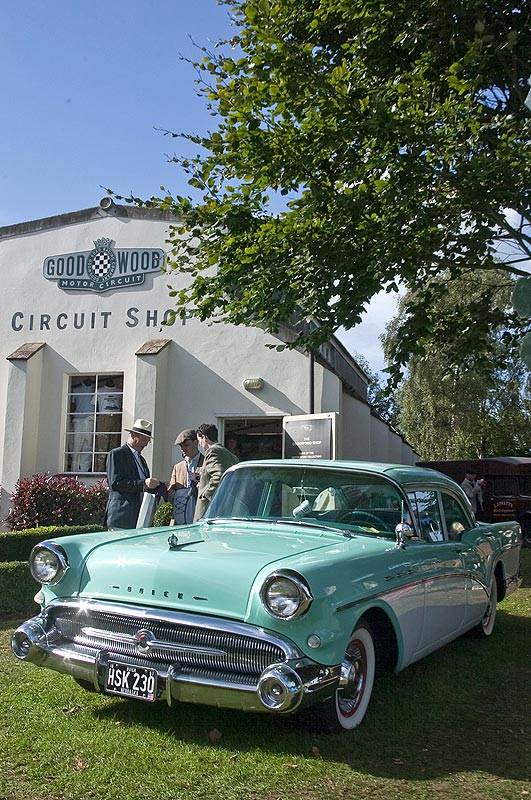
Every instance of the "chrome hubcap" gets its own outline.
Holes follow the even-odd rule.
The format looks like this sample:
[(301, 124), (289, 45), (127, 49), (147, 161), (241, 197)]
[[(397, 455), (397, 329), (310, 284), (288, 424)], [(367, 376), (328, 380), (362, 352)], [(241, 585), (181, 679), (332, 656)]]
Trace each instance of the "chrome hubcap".
[(351, 716), (356, 710), (362, 698), (366, 681), (366, 661), (365, 650), (361, 642), (356, 641), (351, 643), (347, 651), (345, 659), (342, 663), (341, 674), (340, 687), (337, 694), (337, 702), (340, 713), (345, 716)]

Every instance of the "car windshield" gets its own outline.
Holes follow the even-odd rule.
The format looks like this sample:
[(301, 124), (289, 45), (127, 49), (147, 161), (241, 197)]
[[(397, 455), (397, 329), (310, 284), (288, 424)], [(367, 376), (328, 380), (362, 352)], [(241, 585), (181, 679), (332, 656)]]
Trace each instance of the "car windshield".
[(258, 520), (287, 521), (315, 526), (331, 527), (343, 530), (394, 537), (396, 525), (401, 521), (404, 501), (396, 487), (383, 476), (358, 472), (298, 466), (253, 466), (249, 464), (226, 474), (204, 518), (240, 518)]

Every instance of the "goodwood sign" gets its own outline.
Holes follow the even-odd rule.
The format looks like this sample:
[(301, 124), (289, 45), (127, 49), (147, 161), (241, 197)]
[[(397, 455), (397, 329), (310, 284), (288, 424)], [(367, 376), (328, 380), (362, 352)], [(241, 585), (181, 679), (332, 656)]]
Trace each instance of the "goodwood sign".
[(56, 282), (59, 288), (65, 290), (82, 290), (100, 293), (115, 289), (120, 289), (144, 283), (146, 274), (159, 272), (164, 265), (165, 254), (162, 249), (151, 248), (139, 249), (133, 248), (117, 249), (113, 248), (113, 240), (106, 238), (95, 239), (93, 250), (47, 257), (43, 264), (43, 275), (48, 280)]

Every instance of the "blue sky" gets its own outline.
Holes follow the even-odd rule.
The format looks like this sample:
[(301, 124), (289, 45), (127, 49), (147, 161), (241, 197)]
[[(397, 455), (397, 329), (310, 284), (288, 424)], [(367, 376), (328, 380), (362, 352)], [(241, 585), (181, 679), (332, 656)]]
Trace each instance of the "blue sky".
[[(0, 0), (0, 73), (2, 77), (3, 123), (0, 127), (0, 227), (16, 223), (96, 206), (108, 187), (120, 194), (147, 197), (158, 193), (162, 184), (174, 193), (189, 193), (186, 181), (176, 165), (168, 163), (168, 156), (183, 152), (183, 141), (164, 136), (161, 130), (200, 132), (216, 126), (203, 98), (197, 96), (194, 68), (181, 58), (199, 59), (198, 45), (212, 48), (215, 42), (230, 35), (231, 29), (227, 8), (211, 0), (112, 0), (98, 3), (85, 0)], [(347, 347), (365, 355), (374, 370), (384, 367), (378, 337), (395, 306), (387, 296), (376, 300), (363, 325), (340, 337)]]
[(104, 194), (100, 186), (113, 188), (116, 192), (147, 197), (158, 192), (160, 184), (184, 190), (185, 184), (176, 167), (167, 163), (166, 153), (173, 154), (180, 141), (164, 136), (157, 128), (175, 131), (205, 129), (212, 123), (203, 98), (197, 98), (193, 67), (180, 59), (181, 55), (194, 59), (200, 55), (193, 41), (207, 46), (230, 33), (227, 9), (210, 0), (109, 0), (103, 3), (79, 0), (0, 0), (0, 72), (2, 79), (3, 124), (0, 128), (0, 226), (94, 206)]

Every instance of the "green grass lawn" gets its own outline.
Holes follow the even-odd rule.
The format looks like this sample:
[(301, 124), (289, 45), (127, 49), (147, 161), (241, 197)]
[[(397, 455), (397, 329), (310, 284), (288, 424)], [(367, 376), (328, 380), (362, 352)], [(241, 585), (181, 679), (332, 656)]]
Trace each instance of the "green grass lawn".
[(499, 607), (495, 633), (487, 642), (463, 638), (400, 673), (378, 678), (367, 717), (360, 728), (346, 735), (316, 735), (298, 720), (185, 705), (170, 710), (166, 705), (127, 701), (83, 692), (70, 677), (18, 662), (10, 652), (10, 635), (18, 620), (0, 623), (0, 800), (59, 800), (87, 798), (141, 800), (188, 800), (194, 798), (229, 800), (405, 799), (480, 800), (531, 800), (531, 657), (531, 550), (523, 551), (524, 587)]

